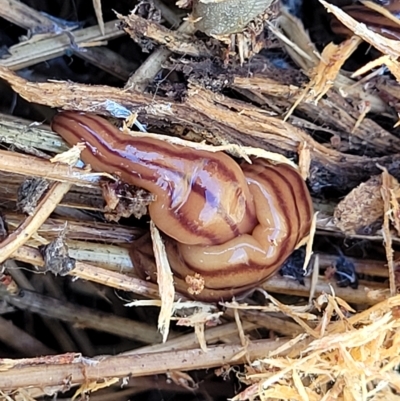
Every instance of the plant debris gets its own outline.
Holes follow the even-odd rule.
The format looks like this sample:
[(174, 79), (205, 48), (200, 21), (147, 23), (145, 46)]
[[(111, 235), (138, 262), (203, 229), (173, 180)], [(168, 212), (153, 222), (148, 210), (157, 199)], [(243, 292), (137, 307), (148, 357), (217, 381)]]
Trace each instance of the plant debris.
[[(305, 0), (301, 3), (224, 0), (178, 1), (177, 5), (159, 0), (134, 2), (114, 1), (22, 3), (16, 0), (0, 0), (0, 15), (6, 22), (0, 32), (0, 76), (4, 98), (0, 102), (0, 264), (0, 399), (16, 401), (38, 399), (124, 399), (251, 400), (373, 401), (400, 399), (399, 313), (400, 179), (400, 39), (394, 34), (385, 35), (363, 18), (363, 10), (372, 10), (376, 25), (400, 26), (398, 16), (387, 4), (363, 1), (354, 10), (335, 2)], [(252, 163), (257, 157), (294, 166), (308, 185), (316, 208), (310, 235), (285, 262), (282, 272), (231, 300), (212, 304), (190, 300), (178, 292), (183, 284), (190, 294), (201, 294), (205, 282), (202, 274), (174, 277), (165, 251), (165, 239), (146, 215), (154, 195), (119, 181), (117, 174), (96, 173), (79, 161), (82, 143), (69, 150), (63, 140), (46, 125), (57, 109), (93, 113), (108, 117), (121, 131), (136, 138), (154, 138), (192, 149), (226, 153), (241, 163)]]

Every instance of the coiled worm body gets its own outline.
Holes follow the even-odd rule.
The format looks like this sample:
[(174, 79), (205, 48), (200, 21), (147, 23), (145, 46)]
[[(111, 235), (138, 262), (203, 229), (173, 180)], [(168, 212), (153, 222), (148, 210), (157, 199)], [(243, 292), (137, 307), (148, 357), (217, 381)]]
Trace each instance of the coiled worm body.
[[(313, 212), (311, 197), (303, 180), (295, 169), (285, 164), (274, 164), (257, 158), (252, 164), (239, 164), (226, 154), (219, 152), (214, 153), (171, 144), (161, 140), (145, 137), (135, 137), (121, 132), (106, 120), (98, 116), (75, 112), (62, 112), (53, 119), (52, 128), (71, 145), (81, 142), (87, 145), (81, 155), (82, 160), (95, 170), (118, 175), (123, 182), (141, 187), (154, 194), (156, 200), (149, 205), (149, 214), (156, 226), (164, 233), (167, 253), (177, 289), (182, 293), (193, 296), (193, 291), (186, 282), (188, 277), (200, 277), (204, 284), (195, 298), (211, 301), (227, 298), (256, 286), (278, 270), (285, 260), (310, 231)], [(154, 279), (155, 268), (149, 243), (139, 240), (133, 246), (132, 255), (135, 268)]]

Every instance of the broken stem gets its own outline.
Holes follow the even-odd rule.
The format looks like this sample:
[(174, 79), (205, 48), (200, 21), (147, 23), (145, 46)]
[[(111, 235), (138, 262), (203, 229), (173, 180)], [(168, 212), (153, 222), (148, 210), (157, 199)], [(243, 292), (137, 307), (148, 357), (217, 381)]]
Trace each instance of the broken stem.
[(36, 207), (32, 215), (28, 216), (15, 231), (6, 238), (0, 245), (0, 263), (4, 262), (7, 259), (17, 250), (29, 240), (32, 235), (36, 233), (39, 228), (46, 220), (58, 205), (64, 196), (69, 190), (71, 188), (71, 184), (67, 183), (58, 183), (53, 184)]

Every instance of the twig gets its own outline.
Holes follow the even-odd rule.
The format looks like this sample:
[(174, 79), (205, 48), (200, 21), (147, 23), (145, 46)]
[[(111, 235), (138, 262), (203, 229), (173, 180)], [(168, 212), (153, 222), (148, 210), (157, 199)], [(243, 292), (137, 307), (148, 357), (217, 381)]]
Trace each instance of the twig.
[[(147, 297), (155, 299), (159, 299), (158, 287), (154, 284), (125, 274), (104, 269), (85, 263), (77, 261), (74, 269), (68, 273), (71, 275), (79, 278), (108, 286), (113, 288), (131, 292)], [(44, 266), (44, 261), (38, 250), (24, 246), (18, 249), (12, 256), (14, 259), (40, 266)]]
[[(153, 0), (154, 6), (158, 9), (159, 9), (163, 18), (174, 28), (178, 27), (182, 21), (181, 22), (181, 17), (172, 9), (165, 4), (164, 1), (160, 0)], [(184, 11), (180, 14), (187, 15)]]
[[(151, 81), (161, 69), (163, 64), (165, 63), (172, 52), (168, 48), (164, 47), (159, 47), (148, 57), (129, 79), (124, 87), (129, 90), (135, 89), (136, 91), (143, 92)], [(192, 24), (186, 21), (176, 31), (189, 34), (194, 32), (194, 28)]]
[[(135, 239), (143, 235), (143, 230), (138, 228), (112, 224), (98, 221), (78, 221), (68, 220), (68, 229), (65, 233), (65, 238), (70, 241), (83, 241), (95, 252), (97, 248), (91, 248), (96, 246), (95, 242), (91, 244), (86, 241), (92, 241), (109, 243), (114, 245), (123, 244), (129, 244)], [(65, 230), (65, 219), (59, 218), (48, 218), (38, 229), (37, 234), (44, 237), (48, 240), (53, 240), (61, 233)], [(12, 213), (5, 211), (2, 216), (6, 220), (10, 230), (19, 225), (24, 216), (20, 214)], [(127, 253), (123, 252), (124, 256)]]
[(136, 70), (138, 66), (135, 62), (130, 61), (114, 51), (104, 46), (96, 46), (96, 47), (72, 49), (73, 54), (103, 70), (121, 80), (126, 81), (129, 77), (132, 71)]
[[(264, 357), (270, 352), (285, 343), (288, 339), (280, 339), (276, 340), (263, 340), (249, 343), (244, 354), (243, 347), (238, 344), (210, 347), (209, 352), (205, 353), (201, 349), (172, 351), (166, 352), (125, 356), (112, 356), (95, 359), (84, 358), (78, 354), (36, 359), (24, 359), (20, 360), (0, 359), (1, 374), (0, 379), (0, 389), (9, 390), (34, 386), (38, 387), (57, 386), (67, 381), (72, 385), (109, 378), (138, 377), (164, 373), (168, 371), (184, 371), (217, 367), (231, 363), (237, 364)], [(241, 353), (239, 358), (234, 357)]]
[[(71, 34), (63, 33), (58, 35), (43, 39), (39, 41), (27, 41), (12, 47), (9, 49), (11, 56), (5, 59), (0, 59), (0, 65), (16, 70), (28, 67), (32, 65), (64, 55), (65, 51), (71, 48)], [(98, 26), (95, 26), (74, 31), (73, 37), (76, 46), (86, 46), (90, 43), (96, 43), (107, 40), (116, 38), (124, 35), (124, 32), (116, 26), (118, 20), (114, 20), (105, 23), (105, 33), (103, 36), (99, 31)]]
[(98, 188), (99, 174), (87, 172), (81, 169), (75, 168), (62, 164), (55, 164), (51, 165), (49, 161), (34, 157), (12, 152), (0, 150), (0, 171), (38, 177), (56, 181), (60, 181), (71, 184), (79, 185), (91, 188)]
[(391, 193), (393, 193), (393, 179), (388, 173), (386, 169), (383, 169), (382, 176), (382, 183), (380, 191), (384, 204), (384, 217), (382, 229), (383, 229), (383, 235), (388, 268), (390, 291), (391, 296), (396, 295), (397, 291), (395, 272), (394, 252), (391, 239), (390, 228), (390, 219), (392, 211)]
[(0, 0), (0, 16), (14, 24), (26, 29), (32, 30), (36, 30), (40, 29), (41, 32), (54, 32), (55, 28), (55, 23), (38, 11), (27, 5), (18, 0)]
[[(214, 55), (207, 46), (201, 41), (184, 33), (189, 30), (189, 24), (184, 24), (181, 28), (176, 31), (172, 31), (156, 23), (131, 13), (128, 17), (117, 13), (117, 17), (123, 22), (123, 30), (130, 35), (133, 40), (138, 41), (144, 37), (153, 40), (159, 44), (165, 46), (171, 51), (179, 54), (183, 54), (195, 57), (209, 57)], [(190, 31), (194, 33), (194, 28)]]
[(163, 343), (167, 340), (174, 308), (175, 291), (173, 275), (168, 259), (160, 231), (156, 228), (155, 224), (151, 220), (150, 225), (150, 232), (153, 245), (153, 249), (157, 267), (157, 281), (161, 302), (160, 311), (158, 319), (158, 328), (163, 337)]
[[(70, 275), (83, 279), (88, 280), (114, 288), (135, 293), (144, 296), (155, 299), (159, 299), (158, 287), (154, 284), (134, 277), (128, 276), (122, 273), (114, 272), (84, 263), (77, 262), (75, 269), (71, 271)], [(183, 297), (179, 298), (183, 300)]]
[(0, 316), (0, 324), (1, 328), (0, 333), (0, 339), (1, 341), (15, 350), (19, 351), (22, 354), (28, 356), (33, 356), (54, 354), (56, 352), (23, 330), (14, 325), (11, 321), (7, 320)]
[[(335, 283), (325, 281), (320, 278), (315, 289), (315, 296), (325, 293), (330, 294), (334, 293), (337, 296), (347, 301), (345, 302), (363, 305), (373, 305), (388, 297), (388, 286), (383, 283), (371, 282), (360, 280), (358, 289), (354, 289), (349, 287), (338, 287)], [(301, 285), (297, 281), (288, 279), (277, 275), (275, 275), (262, 284), (262, 288), (268, 292), (307, 297), (310, 289), (310, 278), (304, 278), (305, 285)], [(379, 294), (374, 293), (375, 291)]]
[[(140, 92), (144, 92), (146, 88), (154, 78), (161, 68), (163, 63), (167, 60), (171, 53), (171, 52), (168, 48), (158, 47), (149, 57), (135, 72), (128, 80), (125, 86), (126, 89), (130, 91), (134, 90)], [(150, 59), (150, 61), (146, 61)]]
[(154, 327), (150, 325), (129, 319), (97, 311), (89, 308), (48, 297), (42, 295), (28, 290), (23, 290), (15, 296), (6, 293), (0, 289), (0, 294), (12, 305), (24, 310), (64, 321), (71, 322), (80, 326), (117, 335), (144, 343), (156, 343), (161, 341), (161, 337)]
[[(348, 257), (346, 255), (346, 260), (354, 265), (356, 273), (361, 274), (372, 276), (381, 277), (388, 277), (388, 272), (384, 261), (365, 259), (359, 259)], [(337, 261), (339, 255), (333, 255), (322, 253), (318, 253), (319, 259), (320, 267), (325, 267), (334, 265)]]
[(327, 10), (335, 15), (335, 17), (355, 34), (374, 47), (382, 53), (391, 56), (395, 61), (400, 55), (400, 50), (398, 44), (398, 40), (390, 39), (377, 33), (376, 33), (369, 29), (367, 27), (364, 23), (360, 23), (350, 16), (344, 11), (340, 8), (323, 0), (319, 0), (322, 4)]
[[(284, 336), (295, 336), (300, 334), (305, 331), (297, 324), (284, 318), (275, 317), (271, 314), (267, 314), (263, 312), (247, 310), (241, 310), (240, 315), (243, 321), (243, 326), (246, 330), (246, 325), (250, 322), (266, 329), (271, 330)], [(232, 310), (228, 308), (224, 315), (233, 316)]]
[[(78, 351), (78, 350), (74, 342), (71, 338), (66, 329), (61, 323), (60, 321), (50, 318), (43, 317), (43, 321), (47, 329), (52, 335), (57, 342), (59, 347), (63, 352), (67, 352)], [(14, 260), (8, 259), (5, 263), (7, 271), (17, 284), (21, 288), (33, 291), (36, 289), (34, 285), (31, 281), (27, 279)]]
[(365, 103), (376, 105), (376, 96), (371, 95), (366, 92), (352, 93), (344, 83), (339, 88), (344, 92), (349, 91), (348, 96), (355, 99), (353, 107), (344, 99), (333, 91), (329, 91), (324, 98), (320, 99), (317, 105), (310, 101), (299, 101), (305, 93), (300, 87), (293, 84), (289, 85), (280, 82), (274, 79), (261, 76), (255, 76), (253, 77), (235, 77), (232, 87), (240, 89), (246, 89), (262, 98), (270, 99), (278, 104), (284, 109), (291, 107), (294, 103), (298, 103), (296, 106), (297, 110), (306, 115), (310, 120), (319, 122), (335, 129), (335, 134), (346, 140), (352, 131), (352, 147), (360, 146), (361, 143), (368, 144), (378, 150), (384, 152), (388, 152), (388, 143), (393, 144), (393, 151), (400, 151), (400, 140), (391, 133), (381, 127), (369, 118), (363, 119), (361, 123), (355, 128), (357, 122), (362, 114), (358, 106)]
[(93, 4), (96, 16), (97, 21), (99, 26), (99, 29), (101, 33), (104, 37), (105, 33), (105, 31), (103, 15), (102, 9), (101, 0), (93, 0)]
[[(172, 51), (164, 47), (158, 47), (141, 65), (128, 80), (125, 85), (125, 89), (131, 90), (134, 89), (139, 92), (143, 92), (151, 81), (154, 78), (168, 58)], [(181, 23), (181, 19), (167, 6), (160, 0), (155, 0), (154, 3), (156, 7), (160, 10), (164, 18), (173, 26), (177, 26)], [(191, 33), (189, 29), (186, 28), (189, 24), (185, 22), (177, 29), (183, 31), (181, 32)]]
[[(59, 204), (58, 214), (68, 218), (72, 218), (84, 222), (88, 222), (89, 217), (83, 210), (99, 212), (104, 212), (105, 205), (100, 186), (90, 188), (82, 186), (73, 186), (69, 192), (65, 196)], [(0, 171), (0, 195), (2, 199), (3, 212), (7, 214), (10, 220), (11, 228), (17, 226), (22, 217), (7, 211), (15, 211), (15, 204), (17, 197), (18, 190), (25, 180), (24, 175), (17, 174)], [(55, 231), (59, 228), (60, 220), (54, 221)], [(122, 239), (126, 238), (126, 234), (123, 229), (120, 234)], [(51, 231), (49, 226), (46, 224), (41, 229)], [(87, 226), (88, 234), (93, 233), (93, 226), (91, 228)], [(83, 227), (79, 230), (78, 228), (77, 232), (82, 231)], [(107, 232), (103, 233), (108, 237)], [(47, 221), (51, 224), (51, 219)], [(61, 224), (65, 222), (64, 220)]]
[[(92, 345), (88, 332), (82, 328), (77, 327), (72, 323), (68, 323), (68, 331), (75, 342), (78, 346), (79, 351), (85, 354), (85, 355), (92, 356), (96, 354), (94, 345)], [(62, 302), (67, 302), (67, 296), (62, 292), (62, 287), (53, 275), (47, 275), (44, 277), (40, 277), (40, 280), (43, 280), (45, 289), (51, 297), (55, 298), (59, 298)], [(54, 322), (61, 323), (54, 319), (49, 319), (54, 325)], [(59, 325), (63, 328), (62, 324)]]
[[(49, 33), (60, 34), (64, 28), (59, 26), (50, 18), (30, 7), (18, 1), (12, 0), (7, 1), (0, 0), (0, 15), (4, 18), (17, 25), (31, 30), (35, 33)], [(132, 70), (136, 69), (136, 65), (128, 61), (123, 57), (105, 46), (89, 47), (82, 49), (76, 46), (76, 38), (74, 37), (74, 43), (70, 46), (73, 53), (79, 57), (94, 64), (98, 67), (124, 81), (129, 78), (129, 75)], [(93, 0), (99, 30), (102, 37), (106, 37), (105, 26), (102, 15), (101, 2), (97, 0)], [(38, 53), (42, 50), (40, 46), (31, 45), (30, 49), (36, 49)], [(32, 54), (32, 59), (36, 59), (37, 55)], [(72, 29), (75, 29), (80, 25), (76, 24)], [(76, 34), (69, 34), (71, 39)], [(86, 40), (83, 40), (83, 45), (85, 45)], [(34, 37), (37, 41), (38, 36)], [(19, 69), (16, 65), (15, 69)]]
[(36, 148), (44, 151), (60, 153), (67, 150), (69, 148), (63, 140), (58, 135), (51, 131), (47, 125), (38, 125), (38, 123), (13, 116), (7, 115), (0, 113), (0, 137), (2, 142), (25, 148)]
[[(170, 351), (178, 349), (182, 350), (185, 349), (193, 349), (198, 347), (198, 339), (195, 333), (189, 333), (173, 339), (168, 339), (166, 343), (150, 345), (122, 353), (121, 355), (131, 355), (147, 353)], [(225, 338), (235, 336), (237, 343), (239, 339), (238, 336), (237, 325), (234, 323), (229, 323), (218, 327), (208, 328), (205, 332), (205, 339), (208, 345), (209, 345), (218, 341), (224, 341)], [(255, 322), (252, 323), (248, 322), (244, 322), (243, 325), (244, 330), (249, 331), (255, 329), (260, 326)]]
[(32, 215), (27, 217), (21, 225), (0, 244), (0, 264), (8, 258), (20, 247), (25, 244), (41, 225), (50, 215), (57, 206), (63, 197), (69, 190), (71, 186), (69, 183), (54, 183), (43, 197), (35, 209)]

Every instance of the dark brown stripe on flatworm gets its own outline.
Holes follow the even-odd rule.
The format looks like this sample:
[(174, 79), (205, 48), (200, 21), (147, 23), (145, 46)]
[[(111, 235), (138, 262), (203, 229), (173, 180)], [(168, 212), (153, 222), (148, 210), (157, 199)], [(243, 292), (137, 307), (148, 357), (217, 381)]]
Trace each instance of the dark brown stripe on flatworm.
[[(302, 228), (304, 226), (303, 222), (305, 221), (309, 222), (311, 218), (310, 211), (310, 203), (306, 186), (299, 174), (290, 167), (282, 166), (283, 170), (275, 168), (276, 172), (287, 182), (288, 187), (294, 200), (295, 209), (298, 223), (298, 229), (299, 231), (298, 236), (298, 240), (304, 235)], [(303, 216), (302, 210), (305, 209), (307, 216)], [(284, 175), (283, 171), (285, 169), (286, 175)]]
[[(275, 201), (277, 197), (278, 199), (277, 206), (282, 213), (278, 213), (279, 218), (285, 220), (288, 231), (288, 237), (292, 236), (292, 230), (293, 226), (290, 222), (290, 217), (292, 213), (288, 209), (289, 205), (285, 201), (286, 197), (284, 193), (274, 180), (276, 172), (269, 168), (265, 168), (260, 172), (252, 170), (253, 174), (253, 179), (257, 181), (262, 185), (263, 180), (271, 189), (265, 186), (265, 189), (271, 196)], [(284, 179), (286, 185), (287, 187), (287, 180)], [(293, 204), (296, 204), (295, 199)], [(280, 179), (282, 177), (279, 175)]]
[[(112, 126), (112, 130), (107, 121), (102, 119), (101, 124), (102, 128), (107, 131), (110, 136), (117, 142), (125, 147), (129, 145), (136, 147), (140, 146), (143, 152), (154, 152), (165, 155), (166, 157), (183, 159), (191, 162), (196, 159), (203, 161), (205, 156), (212, 162), (218, 165), (218, 172), (221, 173), (224, 179), (237, 182), (237, 177), (230, 169), (226, 168), (224, 163), (219, 160), (216, 156), (219, 153), (212, 153), (208, 154), (204, 151), (195, 151), (192, 149), (188, 149), (183, 146), (172, 145), (166, 142), (167, 146), (176, 147), (178, 149), (167, 149), (162, 145), (158, 145), (152, 142), (150, 146), (148, 143), (148, 138), (139, 137), (130, 137), (126, 134), (121, 132), (121, 136), (116, 134), (120, 132), (116, 127)], [(97, 123), (99, 123), (98, 119), (94, 116), (88, 114), (86, 117)], [(165, 168), (163, 164), (155, 164), (156, 165), (164, 168), (171, 169), (168, 164)], [(197, 156), (198, 152), (202, 154), (201, 156)], [(161, 142), (161, 140), (155, 140)]]
[[(237, 264), (230, 267), (219, 270), (217, 269), (213, 271), (204, 271), (200, 268), (191, 265), (184, 261), (183, 262), (191, 274), (199, 274), (205, 279), (206, 288), (215, 289), (222, 289), (228, 287), (222, 287), (224, 284), (224, 278), (229, 276), (233, 277), (244, 272), (249, 276), (257, 276), (257, 278), (253, 284), (262, 281), (267, 277), (271, 275), (281, 267), (284, 262), (290, 255), (293, 251), (288, 251), (288, 247), (280, 246), (281, 250), (277, 254), (274, 259), (265, 264), (257, 264), (253, 263), (247, 264)], [(211, 286), (207, 283), (207, 279), (212, 279), (219, 280), (221, 286)], [(173, 269), (175, 275), (183, 279), (187, 275), (186, 273), (182, 274), (179, 270)]]
[(265, 168), (267, 168), (276, 171), (280, 176), (284, 178), (291, 191), (293, 199), (295, 200), (296, 212), (299, 223), (299, 237), (306, 235), (303, 231), (307, 231), (307, 226), (308, 228), (312, 219), (312, 205), (307, 186), (297, 171), (290, 166), (285, 164), (281, 164), (275, 165), (271, 164)]
[(294, 178), (291, 181), (290, 179), (292, 192), (295, 200), (298, 222), (298, 230), (297, 243), (307, 234), (310, 228), (313, 214), (312, 211), (312, 203), (307, 187), (305, 183), (299, 174), (288, 166), (284, 169)]

